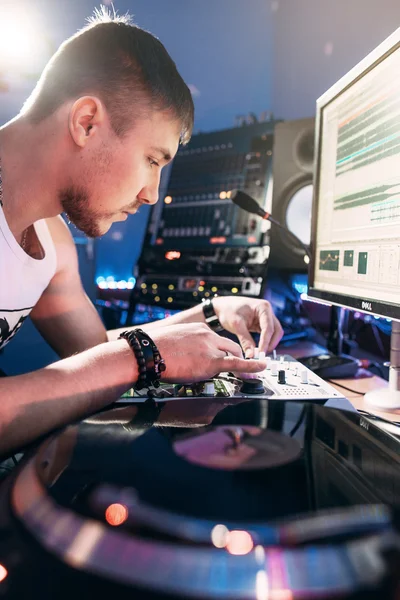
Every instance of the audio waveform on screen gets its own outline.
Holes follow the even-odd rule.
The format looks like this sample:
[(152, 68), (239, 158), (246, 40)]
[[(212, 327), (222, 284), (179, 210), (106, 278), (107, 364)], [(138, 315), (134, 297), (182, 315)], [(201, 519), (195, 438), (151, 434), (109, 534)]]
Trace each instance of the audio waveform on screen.
[(319, 254), (319, 269), (327, 271), (339, 271), (339, 266), (340, 250), (321, 250)]
[(388, 184), (386, 185), (382, 185), (339, 197), (334, 200), (334, 211), (350, 209), (352, 208), (369, 204), (375, 204), (380, 203), (384, 204), (389, 202), (397, 202), (400, 198), (400, 184)]
[(374, 205), (371, 209), (371, 222), (376, 222), (382, 224), (386, 222), (392, 222), (400, 219), (400, 197), (383, 202)]
[(372, 94), (373, 100), (355, 112), (344, 113), (338, 128), (338, 141), (336, 163), (336, 175), (341, 174), (395, 155), (400, 154), (400, 88), (398, 82), (394, 82), (381, 93), (379, 89), (379, 81), (377, 81), (375, 90), (376, 94)]

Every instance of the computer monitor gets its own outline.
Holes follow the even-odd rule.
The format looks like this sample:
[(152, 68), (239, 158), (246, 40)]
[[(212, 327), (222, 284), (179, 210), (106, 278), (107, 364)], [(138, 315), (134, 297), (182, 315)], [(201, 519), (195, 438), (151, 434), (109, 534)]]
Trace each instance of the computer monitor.
[(327, 301), (334, 304), (393, 319), (400, 320), (400, 28), (321, 97), (317, 100), (315, 170), (312, 227), (312, 259), (310, 265), (309, 296)]

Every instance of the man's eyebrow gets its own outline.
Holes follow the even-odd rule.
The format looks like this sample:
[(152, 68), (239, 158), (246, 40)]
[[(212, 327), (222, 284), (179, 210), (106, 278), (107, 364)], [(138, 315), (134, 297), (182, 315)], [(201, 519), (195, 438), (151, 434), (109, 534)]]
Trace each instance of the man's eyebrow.
[(157, 152), (163, 155), (163, 159), (166, 161), (170, 161), (172, 157), (171, 154), (168, 149), (166, 149), (162, 147), (152, 147), (151, 150), (155, 152)]

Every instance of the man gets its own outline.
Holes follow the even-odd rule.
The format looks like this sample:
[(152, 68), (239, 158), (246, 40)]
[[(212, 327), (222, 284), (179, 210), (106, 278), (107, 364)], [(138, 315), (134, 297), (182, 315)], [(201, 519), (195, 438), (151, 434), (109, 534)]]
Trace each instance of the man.
[[(89, 236), (103, 235), (115, 221), (124, 220), (142, 205), (157, 203), (161, 169), (175, 156), (179, 144), (188, 142), (193, 124), (193, 103), (188, 89), (162, 44), (150, 34), (130, 24), (126, 18), (113, 18), (103, 12), (80, 32), (65, 42), (48, 63), (35, 89), (18, 116), (0, 130), (0, 293), (1, 347), (12, 338), (29, 314), (42, 335), (62, 359), (41, 370), (0, 380), (0, 452), (20, 447), (54, 428), (94, 412), (115, 400), (139, 379), (138, 363), (126, 339), (118, 339), (118, 332), (106, 332), (95, 309), (83, 291), (78, 271), (76, 250), (68, 229), (59, 215), (65, 211), (72, 222)], [(206, 326), (201, 307), (197, 307), (144, 328), (157, 346), (166, 366), (162, 379), (182, 382), (206, 379), (222, 371), (259, 372), (266, 364), (252, 359), (245, 361), (239, 345), (218, 335)], [(254, 344), (249, 331), (260, 331), (260, 349), (267, 351), (275, 347), (281, 336), (281, 328), (266, 301), (224, 297), (214, 299), (214, 309), (223, 327), (237, 335), (247, 356), (252, 357)]]

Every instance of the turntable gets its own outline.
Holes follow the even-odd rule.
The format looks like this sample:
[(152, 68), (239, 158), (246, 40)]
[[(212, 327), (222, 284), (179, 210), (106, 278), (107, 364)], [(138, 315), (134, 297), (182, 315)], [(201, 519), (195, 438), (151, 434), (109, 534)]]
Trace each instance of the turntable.
[(217, 598), (267, 600), (290, 600), (314, 598), (396, 598), (400, 555), (396, 508), (400, 495), (399, 438), (362, 415), (307, 403), (202, 396), (169, 401), (162, 412), (158, 426), (135, 431), (132, 424), (133, 400), (68, 428), (42, 443), (0, 487), (0, 598), (86, 598), (98, 595), (123, 598)]

